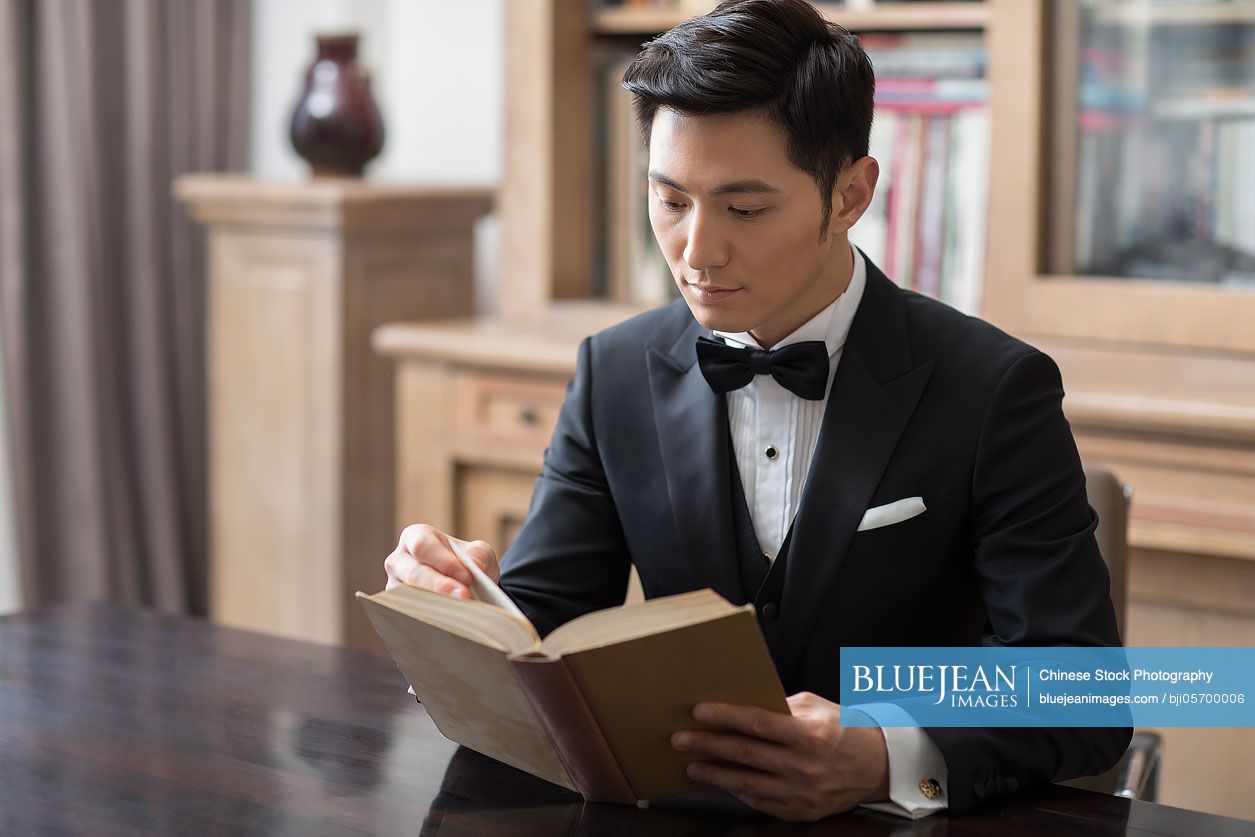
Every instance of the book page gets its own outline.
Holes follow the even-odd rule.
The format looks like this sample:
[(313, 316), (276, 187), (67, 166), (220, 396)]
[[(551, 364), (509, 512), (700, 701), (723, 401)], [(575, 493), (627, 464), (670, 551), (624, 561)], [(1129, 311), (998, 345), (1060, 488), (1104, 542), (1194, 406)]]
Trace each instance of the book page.
[(706, 621), (752, 607), (737, 608), (709, 588), (688, 593), (654, 599), (645, 602), (602, 610), (577, 618), (554, 630), (541, 645), (541, 650), (549, 655), (557, 656), (607, 644), (621, 642), (688, 625)]
[(482, 601), (457, 599), (415, 587), (404, 585), (369, 596), (359, 591), (358, 598), (395, 610), (413, 619), (431, 624), (470, 640), (509, 653), (524, 653), (535, 650), (539, 643), (539, 635), (529, 621), (518, 611), (512, 612)]

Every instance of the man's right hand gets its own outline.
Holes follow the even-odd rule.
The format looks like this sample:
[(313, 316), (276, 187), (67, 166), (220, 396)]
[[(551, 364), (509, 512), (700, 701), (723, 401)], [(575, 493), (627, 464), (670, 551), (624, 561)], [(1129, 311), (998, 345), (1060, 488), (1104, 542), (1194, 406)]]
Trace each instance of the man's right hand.
[(386, 590), (401, 585), (409, 585), (457, 598), (470, 599), (471, 573), (454, 552), (455, 548), (476, 562), (494, 582), (499, 578), (499, 569), (495, 550), (483, 540), (465, 541), (453, 537), (426, 524), (413, 524), (405, 528), (401, 534), (397, 548), (385, 559), (384, 566), (388, 576)]

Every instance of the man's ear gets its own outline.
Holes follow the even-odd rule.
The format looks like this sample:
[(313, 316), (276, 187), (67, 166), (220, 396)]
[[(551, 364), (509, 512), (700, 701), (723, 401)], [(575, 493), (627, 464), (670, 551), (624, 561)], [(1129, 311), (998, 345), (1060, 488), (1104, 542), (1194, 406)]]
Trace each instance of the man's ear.
[(834, 185), (832, 200), (833, 212), (829, 229), (829, 233), (842, 233), (848, 231), (866, 210), (871, 201), (878, 181), (879, 171), (878, 161), (869, 156), (864, 156), (843, 169)]

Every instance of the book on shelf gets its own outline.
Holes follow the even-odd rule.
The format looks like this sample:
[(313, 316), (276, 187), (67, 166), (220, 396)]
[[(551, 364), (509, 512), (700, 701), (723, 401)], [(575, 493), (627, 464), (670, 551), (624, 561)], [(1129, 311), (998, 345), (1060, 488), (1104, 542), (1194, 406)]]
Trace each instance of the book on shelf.
[(1076, 141), (1076, 187), (1071, 226), (1073, 265), (1062, 266), (1086, 274), (1251, 286), (1255, 279), (1255, 163), (1246, 150), (1255, 147), (1255, 118), (1203, 118), (1192, 120), (1149, 121), (1135, 128), (1081, 126)]
[(980, 307), (985, 242), (989, 150), (988, 83), (984, 76), (985, 58), (980, 35), (908, 33), (895, 35), (868, 35), (863, 38), (877, 74), (875, 111), (868, 153), (879, 162), (880, 176), (872, 203), (850, 231), (851, 240), (898, 285), (932, 296), (966, 313), (977, 313)]
[(977, 33), (961, 33), (904, 32), (900, 33), (863, 33), (859, 38), (874, 67), (879, 87), (881, 78), (918, 79), (982, 79), (986, 77), (987, 57), (982, 36)]
[(460, 600), (405, 586), (358, 598), (385, 645), (441, 733), (457, 743), (579, 793), (590, 801), (628, 803), (704, 789), (685, 772), (693, 757), (673, 750), (669, 740), (675, 731), (702, 728), (690, 714), (697, 702), (728, 702), (788, 713), (785, 695), (751, 606), (735, 607), (709, 589), (591, 613), (563, 625), (543, 638), (494, 583), (483, 577), (476, 583), (476, 599)]
[(851, 241), (901, 286), (932, 296), (966, 313), (977, 313), (980, 304), (984, 253), (988, 177), (989, 122), (985, 108), (966, 108), (950, 114), (883, 109), (875, 115), (868, 153), (880, 163), (880, 177), (872, 203), (850, 231)]

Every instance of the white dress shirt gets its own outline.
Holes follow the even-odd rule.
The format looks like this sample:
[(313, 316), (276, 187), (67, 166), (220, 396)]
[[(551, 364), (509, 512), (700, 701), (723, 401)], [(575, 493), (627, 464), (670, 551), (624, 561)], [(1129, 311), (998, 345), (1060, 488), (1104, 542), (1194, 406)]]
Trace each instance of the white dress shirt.
[[(747, 386), (726, 393), (734, 452), (756, 537), (768, 560), (773, 560), (783, 543), (798, 508), (817, 442), (832, 380), (866, 283), (866, 264), (861, 253), (853, 246), (853, 272), (846, 291), (802, 326), (772, 347), (763, 347), (748, 333), (713, 332), (731, 346), (774, 349), (805, 341), (824, 341), (830, 358), (827, 389), (823, 400), (813, 401), (796, 396), (768, 375), (756, 375)], [(902, 709), (888, 703), (859, 707), (881, 726), (886, 741), (890, 775), (890, 801), (866, 806), (915, 819), (947, 808), (947, 770), (940, 752), (924, 730), (917, 727), (891, 725), (910, 721)], [(941, 785), (942, 793), (934, 800), (925, 796), (920, 786), (931, 778)]]

